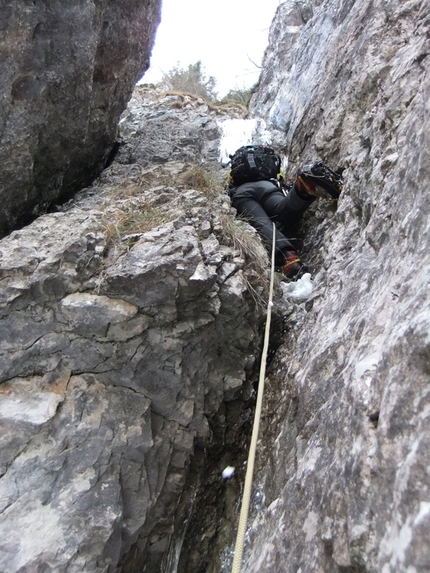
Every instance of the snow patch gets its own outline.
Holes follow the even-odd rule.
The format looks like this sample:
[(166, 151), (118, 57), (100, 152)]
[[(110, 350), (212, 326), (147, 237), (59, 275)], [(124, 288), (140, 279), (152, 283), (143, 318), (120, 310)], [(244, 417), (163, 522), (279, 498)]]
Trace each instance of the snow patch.
[(283, 297), (287, 299), (293, 299), (299, 301), (303, 301), (307, 300), (312, 293), (313, 287), (310, 273), (305, 273), (300, 279), (295, 282), (291, 282), (287, 283), (281, 282), (281, 286), (283, 293)]
[(230, 478), (234, 475), (235, 471), (235, 468), (230, 466), (228, 466), (223, 470), (222, 475), (222, 476), (224, 479), (228, 479)]

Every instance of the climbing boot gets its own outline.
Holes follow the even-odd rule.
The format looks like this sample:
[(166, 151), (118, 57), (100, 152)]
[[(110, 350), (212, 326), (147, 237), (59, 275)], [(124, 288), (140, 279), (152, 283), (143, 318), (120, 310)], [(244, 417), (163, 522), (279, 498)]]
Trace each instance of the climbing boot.
[(295, 251), (288, 251), (284, 253), (284, 260), (280, 270), (287, 278), (294, 280), (298, 278), (301, 272), (303, 265)]
[(314, 197), (321, 197), (334, 199), (338, 199), (343, 188), (343, 180), (341, 176), (330, 169), (322, 162), (318, 162), (312, 164), (306, 165), (300, 170), (297, 177), (299, 193), (305, 193), (309, 196)]

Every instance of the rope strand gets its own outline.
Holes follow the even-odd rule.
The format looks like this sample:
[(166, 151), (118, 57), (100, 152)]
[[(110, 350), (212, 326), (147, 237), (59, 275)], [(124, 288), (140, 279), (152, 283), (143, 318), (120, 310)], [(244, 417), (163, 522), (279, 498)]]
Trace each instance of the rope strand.
[(243, 555), (245, 534), (247, 526), (253, 475), (256, 449), (262, 406), (262, 402), (264, 390), (265, 372), (269, 341), (273, 291), (275, 259), (275, 224), (273, 224), (273, 234), (271, 264), (271, 271), (269, 295), (264, 341), (260, 368), (256, 408), (255, 410), (253, 428), (247, 466), (242, 503), (240, 514), (232, 568), (232, 573), (240, 573)]

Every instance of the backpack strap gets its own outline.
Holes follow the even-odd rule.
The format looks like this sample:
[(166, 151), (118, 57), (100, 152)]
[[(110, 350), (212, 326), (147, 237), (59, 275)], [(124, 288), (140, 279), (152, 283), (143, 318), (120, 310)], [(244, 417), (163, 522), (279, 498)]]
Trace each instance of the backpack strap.
[(247, 160), (250, 168), (253, 169), (257, 168), (254, 157), (254, 150), (253, 148), (249, 148), (247, 154)]

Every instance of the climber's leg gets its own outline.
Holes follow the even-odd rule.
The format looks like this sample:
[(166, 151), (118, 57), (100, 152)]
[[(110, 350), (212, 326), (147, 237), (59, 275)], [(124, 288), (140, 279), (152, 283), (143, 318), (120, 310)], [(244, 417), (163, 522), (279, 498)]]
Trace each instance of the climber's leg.
[[(262, 237), (266, 247), (270, 253), (273, 233), (273, 222), (280, 222), (284, 227), (299, 221), (303, 213), (313, 201), (313, 197), (305, 201), (301, 200), (295, 191), (289, 193), (287, 197), (272, 183), (268, 181), (259, 181), (244, 184), (238, 187), (233, 196), (232, 204), (237, 210), (238, 214), (246, 217)], [(305, 267), (301, 262), (292, 243), (283, 233), (276, 229), (275, 233), (276, 263), (282, 270), (287, 277), (292, 278), (298, 277), (301, 272), (305, 272)]]
[(296, 182), (286, 196), (281, 193), (272, 194), (272, 195), (267, 194), (263, 199), (263, 208), (269, 213), (284, 227), (295, 225), (300, 221), (304, 213), (310, 206), (316, 198), (299, 192), (300, 191)]
[[(254, 199), (247, 197), (238, 198), (234, 197), (232, 204), (237, 211), (238, 215), (247, 219), (251, 225), (255, 228), (262, 238), (267, 249), (270, 253), (273, 239), (273, 219), (268, 215), (259, 202)], [(294, 251), (293, 244), (277, 229), (275, 229), (275, 242), (276, 264), (281, 266), (284, 257), (284, 253), (288, 251)]]

